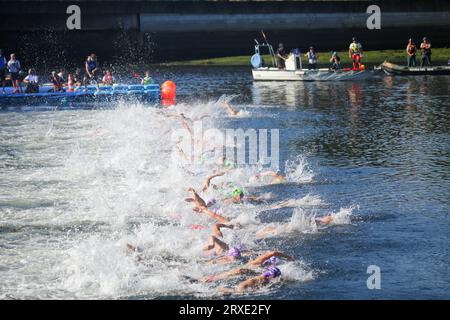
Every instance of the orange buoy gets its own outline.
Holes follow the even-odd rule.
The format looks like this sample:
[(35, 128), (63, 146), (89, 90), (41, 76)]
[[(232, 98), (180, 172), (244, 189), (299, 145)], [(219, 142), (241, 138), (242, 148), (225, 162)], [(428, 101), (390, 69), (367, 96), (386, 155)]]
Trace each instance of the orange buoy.
[(176, 100), (174, 99), (163, 99), (162, 98), (161, 103), (163, 107), (168, 107), (172, 106), (176, 104)]
[(162, 100), (175, 100), (176, 96), (176, 86), (174, 82), (170, 80), (166, 81), (161, 85), (161, 96)]

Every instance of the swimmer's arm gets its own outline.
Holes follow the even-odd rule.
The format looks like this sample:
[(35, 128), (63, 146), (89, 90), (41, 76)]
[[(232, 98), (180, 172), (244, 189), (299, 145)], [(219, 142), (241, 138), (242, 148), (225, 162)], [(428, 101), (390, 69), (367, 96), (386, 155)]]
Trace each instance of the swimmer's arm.
[(256, 174), (257, 179), (258, 178), (264, 176), (271, 176), (275, 177), (279, 175), (277, 172), (273, 171), (266, 171), (264, 172), (263, 172)]
[(201, 282), (211, 282), (225, 279), (239, 275), (240, 275), (244, 273), (244, 269), (240, 268), (237, 268), (230, 271), (224, 272), (217, 275), (212, 275), (202, 278)]
[(252, 278), (243, 281), (239, 284), (233, 290), (232, 288), (220, 287), (218, 289), (219, 292), (225, 295), (230, 295), (234, 293), (243, 293), (244, 291), (258, 287), (264, 284), (265, 280), (263, 276), (260, 276)]
[(225, 102), (225, 105), (229, 114), (233, 116), (237, 115), (238, 113), (239, 112), (235, 111), (229, 102)]
[(196, 205), (197, 208), (200, 209), (206, 208), (206, 204), (205, 202), (197, 193), (191, 186), (187, 191), (192, 192), (194, 201)]
[(317, 223), (330, 224), (333, 220), (333, 216), (329, 215), (324, 217), (319, 218), (315, 218), (315, 220)]
[(209, 188), (211, 180), (214, 178), (219, 176), (223, 176), (225, 173), (225, 171), (221, 172), (219, 172), (206, 177), (206, 178), (204, 182), (201, 190), (204, 191), (205, 191)]
[(245, 290), (252, 289), (256, 287), (260, 286), (265, 282), (265, 278), (262, 276), (258, 276), (243, 281), (239, 284), (237, 286), (235, 290), (236, 293), (241, 293), (245, 291)]
[(264, 200), (264, 197), (252, 195), (245, 195), (245, 198), (249, 200), (256, 201), (260, 201)]
[(188, 130), (191, 135), (193, 134), (192, 129), (188, 123), (187, 120), (189, 119), (183, 115), (185, 114), (181, 114), (179, 115), (180, 117), (181, 125), (187, 130)]
[(229, 224), (230, 222), (229, 220), (222, 216), (216, 213), (209, 210), (205, 207), (204, 207), (200, 209), (202, 213), (206, 213), (208, 215), (212, 218), (220, 222), (221, 223), (225, 224)]
[(277, 228), (273, 226), (269, 226), (265, 228), (258, 231), (257, 230), (256, 236), (259, 238), (263, 238), (267, 236), (265, 235), (271, 234), (275, 235), (277, 232)]
[(270, 251), (260, 256), (249, 262), (249, 264), (256, 265), (262, 265), (264, 261), (274, 256), (276, 257), (280, 257), (285, 258), (288, 260), (295, 260), (295, 258), (284, 253), (277, 251)]
[(177, 151), (182, 158), (186, 160), (188, 160), (188, 157), (187, 156), (181, 148), (177, 145), (176, 146)]
[(215, 224), (213, 227), (213, 235), (217, 236), (218, 237), (223, 238), (223, 235), (221, 231), (221, 228), (228, 228), (233, 229), (234, 227), (235, 226), (231, 225), (219, 223), (220, 224)]

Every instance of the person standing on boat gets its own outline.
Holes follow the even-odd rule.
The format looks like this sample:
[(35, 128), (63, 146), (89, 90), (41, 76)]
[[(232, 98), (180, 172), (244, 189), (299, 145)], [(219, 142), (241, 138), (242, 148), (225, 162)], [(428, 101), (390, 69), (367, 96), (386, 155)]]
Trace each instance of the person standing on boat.
[(1, 49), (0, 49), (0, 80), (2, 87), (2, 93), (4, 94), (6, 93), (5, 89), (6, 81), (6, 72), (7, 62), (6, 58), (3, 54), (3, 50)]
[(431, 44), (425, 36), (423, 39), (423, 41), (420, 46), (422, 55), (421, 58), (421, 63), (420, 67), (422, 68), (426, 63), (426, 65), (431, 67), (431, 53), (432, 55), (431, 48)]
[(317, 69), (318, 61), (318, 55), (315, 51), (313, 47), (312, 46), (308, 49), (310, 50), (304, 55), (308, 58), (308, 68), (309, 70), (313, 69)]
[(360, 69), (361, 67), (361, 60), (363, 56), (363, 54), (362, 45), (358, 42), (357, 41), (356, 37), (352, 37), (352, 42), (349, 47), (349, 56), (353, 61), (353, 69)]
[(407, 66), (410, 67), (415, 67), (416, 65), (416, 54), (417, 50), (416, 46), (411, 38), (410, 37), (408, 44), (406, 48), (407, 56)]
[(95, 54), (93, 53), (87, 57), (87, 59), (85, 63), (85, 70), (86, 74), (84, 78), (84, 85), (86, 89), (88, 83), (93, 82), (94, 82), (97, 88), (97, 90), (99, 90), (98, 81), (98, 71), (99, 71), (97, 59)]
[(13, 52), (10, 56), (10, 60), (8, 62), (8, 69), (10, 73), (12, 84), (14, 88), (14, 93), (21, 93), (21, 89), (19, 83), (21, 66), (19, 60), (17, 60), (16, 56)]
[(36, 74), (36, 73), (34, 69), (29, 69), (28, 74), (23, 80), (26, 85), (25, 93), (39, 93), (39, 78)]
[(285, 69), (285, 61), (287, 57), (287, 56), (283, 43), (279, 43), (279, 45), (277, 51), (277, 64), (279, 69)]
[(340, 70), (341, 68), (340, 62), (340, 58), (337, 52), (335, 50), (332, 54), (332, 57), (330, 59), (330, 69), (333, 70)]

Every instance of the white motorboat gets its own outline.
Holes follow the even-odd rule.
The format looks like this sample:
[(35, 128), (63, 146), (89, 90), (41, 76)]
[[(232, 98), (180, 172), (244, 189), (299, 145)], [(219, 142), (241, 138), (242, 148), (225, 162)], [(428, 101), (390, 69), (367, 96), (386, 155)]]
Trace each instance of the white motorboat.
[[(289, 55), (285, 62), (285, 69), (279, 68), (278, 69), (273, 48), (269, 43), (259, 44), (255, 39), (255, 53), (251, 58), (253, 80), (258, 81), (339, 81), (361, 79), (369, 74), (364, 67), (356, 69), (347, 68), (336, 70), (326, 68), (312, 69), (306, 69), (302, 68), (302, 64), (300, 52), (296, 50)], [(260, 48), (268, 49), (272, 61), (272, 66), (266, 66), (266, 65), (260, 53)]]

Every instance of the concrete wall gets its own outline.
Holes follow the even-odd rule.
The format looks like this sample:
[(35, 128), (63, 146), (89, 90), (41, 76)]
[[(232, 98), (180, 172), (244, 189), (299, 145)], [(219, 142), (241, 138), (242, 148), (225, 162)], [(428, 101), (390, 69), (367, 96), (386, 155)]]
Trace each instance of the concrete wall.
[[(33, 55), (46, 53), (70, 60), (73, 55), (84, 55), (91, 51), (95, 51), (106, 59), (128, 54), (134, 58), (149, 61), (169, 59), (188, 59), (228, 55), (251, 54), (254, 38), (260, 38), (259, 31), (264, 28), (274, 44), (282, 40), (287, 46), (304, 47), (313, 45), (322, 50), (346, 48), (352, 35), (359, 36), (366, 49), (404, 47), (406, 39), (411, 36), (418, 39), (425, 35), (432, 39), (434, 46), (448, 46), (450, 29), (450, 0), (386, 0), (382, 1), (360, 0), (281, 1), (259, 0), (222, 1), (184, 0), (111, 0), (107, 1), (65, 0), (48, 1), (42, 0), (1, 1), (0, 20), (0, 47)], [(80, 5), (82, 13), (82, 31), (70, 31), (66, 29), (66, 7), (72, 4)], [(380, 5), (382, 12), (382, 30), (368, 30), (366, 26), (366, 7), (372, 4)]]

